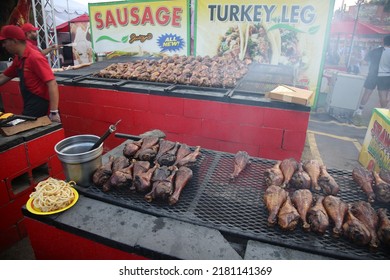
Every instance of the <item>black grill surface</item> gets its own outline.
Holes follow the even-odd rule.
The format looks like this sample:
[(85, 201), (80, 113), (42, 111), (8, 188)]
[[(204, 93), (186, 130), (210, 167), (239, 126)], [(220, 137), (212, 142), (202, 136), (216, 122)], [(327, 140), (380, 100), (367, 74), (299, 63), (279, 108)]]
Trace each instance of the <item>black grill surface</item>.
[[(304, 232), (299, 225), (295, 231), (289, 232), (282, 231), (278, 226), (271, 227), (267, 226), (268, 211), (263, 202), (263, 197), (266, 187), (263, 176), (265, 169), (272, 167), (275, 161), (258, 158), (251, 158), (251, 163), (233, 182), (229, 180), (229, 176), (233, 171), (234, 154), (201, 149), (202, 154), (192, 168), (194, 175), (183, 191), (178, 203), (172, 207), (163, 201), (156, 201), (149, 203), (143, 199), (144, 194), (134, 193), (126, 189), (115, 189), (105, 193), (99, 188), (93, 185), (87, 188), (77, 188), (80, 192), (89, 197), (142, 212), (158, 216), (162, 216), (213, 228), (240, 238), (255, 240), (341, 259), (390, 259), (390, 249), (380, 248), (374, 253), (367, 247), (358, 246), (343, 238), (335, 238), (331, 236), (331, 225), (323, 236), (310, 232)], [(346, 202), (352, 202), (362, 200), (366, 201), (366, 196), (352, 179), (352, 171), (329, 169), (328, 171), (338, 183), (341, 189), (338, 195)], [(376, 209), (385, 205), (373, 205)]]

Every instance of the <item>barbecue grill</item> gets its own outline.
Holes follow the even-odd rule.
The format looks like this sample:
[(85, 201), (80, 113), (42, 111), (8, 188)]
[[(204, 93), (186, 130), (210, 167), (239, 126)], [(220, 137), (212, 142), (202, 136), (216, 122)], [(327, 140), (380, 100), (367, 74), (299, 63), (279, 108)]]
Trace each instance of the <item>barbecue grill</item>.
[(250, 65), (246, 74), (241, 80), (239, 80), (234, 88), (225, 88), (207, 87), (179, 84), (175, 84), (134, 80), (128, 80), (116, 78), (104, 78), (95, 76), (96, 73), (114, 63), (133, 62), (144, 59), (157, 59), (152, 57), (118, 57), (110, 60), (95, 63), (88, 67), (75, 70), (59, 72), (55, 75), (60, 78), (60, 82), (66, 84), (76, 84), (79, 86), (90, 86), (97, 85), (104, 87), (119, 89), (134, 89), (150, 93), (157, 91), (162, 91), (166, 93), (189, 94), (196, 97), (200, 95), (212, 97), (265, 101), (264, 95), (271, 90), (282, 84), (294, 86), (294, 72), (292, 67), (287, 66), (273, 65), (254, 63)]
[[(233, 170), (234, 154), (202, 149), (201, 154), (195, 165), (191, 167), (194, 173), (193, 177), (184, 189), (178, 203), (171, 207), (164, 201), (154, 201), (150, 204), (143, 199), (144, 195), (132, 192), (127, 189), (114, 189), (106, 193), (99, 188), (93, 185), (87, 188), (77, 188), (80, 192), (86, 196), (99, 200), (152, 215), (166, 217), (216, 229), (230, 236), (246, 240), (250, 239), (336, 258), (347, 259), (390, 259), (390, 252), (384, 248), (380, 248), (375, 252), (371, 252), (369, 247), (360, 247), (343, 238), (334, 238), (331, 234), (331, 226), (323, 236), (310, 232), (304, 232), (300, 226), (292, 232), (284, 232), (277, 226), (270, 228), (267, 224), (268, 211), (263, 202), (263, 196), (266, 188), (263, 175), (265, 170), (273, 166), (275, 161), (259, 158), (251, 158), (251, 164), (233, 181), (229, 181), (229, 176)], [(363, 192), (352, 179), (352, 172), (333, 169), (327, 171), (333, 176), (340, 186), (339, 196), (347, 203), (367, 199)], [(122, 145), (111, 154), (117, 156), (121, 155)], [(373, 208), (386, 207), (385, 205), (375, 204)]]

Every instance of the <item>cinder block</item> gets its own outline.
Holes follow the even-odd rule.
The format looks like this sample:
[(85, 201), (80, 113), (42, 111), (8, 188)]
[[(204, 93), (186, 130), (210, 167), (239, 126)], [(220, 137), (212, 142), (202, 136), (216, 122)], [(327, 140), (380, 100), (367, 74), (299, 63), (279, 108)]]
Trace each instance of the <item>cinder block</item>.
[(7, 204), (1, 207), (0, 208), (0, 214), (2, 218), (0, 220), (0, 231), (6, 230), (8, 228), (14, 225), (15, 225), (24, 218), (21, 209), (26, 203), (28, 201), (30, 193), (28, 193), (23, 195), (18, 198), (11, 201)]
[(24, 143), (19, 145), (0, 153), (1, 160), (2, 162), (2, 168), (0, 168), (0, 180), (2, 180), (13, 176), (21, 170), (28, 168), (29, 165), (26, 152), (26, 147)]
[(11, 177), (6, 179), (5, 181), (9, 196), (11, 200), (13, 200), (23, 195), (28, 192), (31, 192), (33, 188), (33, 185), (31, 171), (30, 167), (20, 171)]
[(64, 139), (65, 135), (64, 136), (64, 131), (62, 128), (52, 132), (27, 142), (26, 141), (26, 146), (28, 159), (30, 166), (35, 166), (43, 161), (47, 161), (49, 157), (55, 154), (54, 146), (59, 142)]
[(264, 112), (263, 107), (237, 104), (222, 104), (222, 111), (221, 120), (229, 122), (233, 122), (242, 125), (251, 125), (259, 127), (263, 125), (264, 116)]
[(150, 107), (150, 111), (155, 113), (171, 115), (180, 116), (178, 117), (183, 116), (184, 109), (184, 102), (183, 98), (170, 97), (164, 96), (155, 96), (151, 95), (149, 99)]
[(4, 180), (0, 180), (0, 207), (6, 204), (10, 201), (6, 184)]
[(222, 107), (227, 104), (225, 104), (221, 102), (213, 102), (201, 100), (189, 99), (184, 99), (184, 116), (186, 117), (204, 119), (221, 120), (222, 116)]
[(285, 130), (284, 133), (282, 146), (284, 150), (289, 150), (294, 151), (300, 153), (304, 152), (303, 151), (306, 139), (306, 132), (304, 131), (297, 131)]
[(18, 233), (18, 229), (16, 225), (14, 225), (6, 229), (1, 229), (0, 232), (0, 252), (5, 250), (9, 248), (18, 241), (20, 240), (19, 234)]

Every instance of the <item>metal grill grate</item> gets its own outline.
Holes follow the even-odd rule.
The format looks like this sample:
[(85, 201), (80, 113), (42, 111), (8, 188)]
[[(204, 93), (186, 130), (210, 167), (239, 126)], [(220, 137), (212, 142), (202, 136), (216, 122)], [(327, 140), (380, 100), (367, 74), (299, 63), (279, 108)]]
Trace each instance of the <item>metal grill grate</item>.
[[(217, 229), (227, 233), (247, 239), (257, 240), (295, 249), (316, 253), (336, 258), (359, 259), (390, 259), (390, 252), (381, 248), (376, 252), (370, 252), (369, 247), (360, 247), (343, 238), (336, 239), (330, 235), (331, 228), (322, 236), (309, 232), (304, 232), (300, 227), (292, 232), (284, 232), (277, 226), (270, 228), (267, 224), (268, 211), (263, 202), (263, 196), (266, 188), (263, 176), (265, 169), (273, 167), (274, 161), (257, 158), (252, 158), (251, 163), (233, 182), (229, 182), (229, 176), (233, 170), (233, 154), (218, 152), (202, 149), (202, 153), (193, 169), (195, 175), (184, 189), (177, 205), (169, 207), (166, 202), (157, 201), (150, 203), (144, 201), (142, 194), (133, 193), (128, 190), (118, 189), (105, 193), (95, 186), (79, 189), (84, 195), (107, 202), (157, 216), (163, 216)], [(341, 189), (339, 195), (345, 202), (352, 202), (366, 199), (365, 195), (352, 179), (351, 171), (345, 171), (330, 169), (328, 171), (339, 184)], [(374, 205), (376, 209), (384, 205)]]

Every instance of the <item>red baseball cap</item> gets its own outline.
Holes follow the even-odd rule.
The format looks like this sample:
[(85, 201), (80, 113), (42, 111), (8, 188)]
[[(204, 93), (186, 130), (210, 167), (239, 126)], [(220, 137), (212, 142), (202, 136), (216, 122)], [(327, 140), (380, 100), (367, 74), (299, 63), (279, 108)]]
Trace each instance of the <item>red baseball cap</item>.
[(7, 39), (13, 39), (22, 40), (26, 40), (26, 37), (24, 32), (19, 26), (13, 25), (6, 25), (2, 27), (0, 33), (0, 41)]
[(22, 29), (25, 33), (31, 31), (36, 31), (40, 29), (38, 28), (37, 28), (33, 25), (30, 23), (26, 23), (21, 26)]

